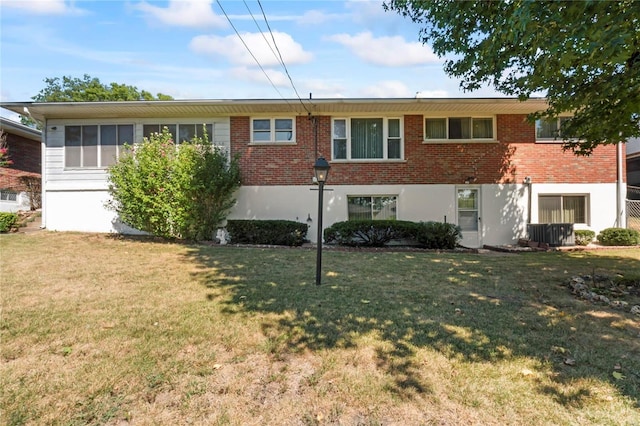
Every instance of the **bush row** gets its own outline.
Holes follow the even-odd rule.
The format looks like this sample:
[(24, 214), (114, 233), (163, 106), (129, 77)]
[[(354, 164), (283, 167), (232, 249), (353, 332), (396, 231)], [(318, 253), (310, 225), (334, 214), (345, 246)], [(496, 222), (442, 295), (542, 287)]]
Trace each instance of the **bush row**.
[(431, 249), (452, 249), (457, 246), (461, 238), (461, 230), (456, 224), (437, 222), (417, 222), (394, 220), (356, 220), (335, 223), (324, 231), (324, 240), (329, 244), (333, 244), (357, 247), (381, 247), (395, 243), (399, 243)]
[(306, 240), (306, 236), (308, 225), (303, 223), (285, 220), (228, 220), (226, 228), (229, 235), (229, 241), (234, 244), (262, 244), (275, 245), (298, 246), (302, 245)]
[(598, 235), (597, 239), (600, 244), (608, 246), (631, 246), (640, 244), (640, 232), (636, 230), (623, 228), (608, 228), (601, 231)]
[(18, 220), (18, 215), (15, 213), (0, 212), (0, 232), (9, 232), (16, 224)]

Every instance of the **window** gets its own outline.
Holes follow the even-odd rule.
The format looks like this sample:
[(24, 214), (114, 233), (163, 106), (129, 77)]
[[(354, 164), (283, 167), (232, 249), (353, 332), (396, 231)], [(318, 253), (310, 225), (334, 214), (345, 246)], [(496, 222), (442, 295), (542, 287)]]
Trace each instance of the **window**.
[(397, 196), (348, 196), (348, 220), (396, 220), (396, 214)]
[(478, 201), (479, 189), (459, 189), (457, 193), (458, 223), (462, 231), (478, 231)]
[(87, 126), (65, 126), (65, 167), (72, 168), (87, 168), (106, 167), (115, 163), (120, 151), (125, 143), (133, 143), (133, 125), (89, 125)]
[(187, 141), (191, 141), (194, 137), (204, 138), (204, 133), (205, 129), (209, 141), (213, 140), (213, 124), (145, 124), (143, 127), (143, 136), (149, 138), (154, 133), (161, 133), (165, 126), (171, 134), (174, 141), (178, 141), (179, 144)]
[(9, 201), (16, 202), (18, 193), (15, 191), (8, 190), (4, 189), (6, 190), (0, 190), (0, 201)]
[(333, 150), (333, 159), (339, 160), (380, 159), (402, 159), (402, 123), (400, 118), (353, 118), (351, 119), (334, 119), (332, 128)]
[(587, 204), (588, 198), (586, 195), (540, 195), (538, 201), (538, 223), (563, 223), (586, 224), (588, 220), (587, 216), (588, 212)]
[(561, 128), (565, 121), (569, 120), (569, 117), (560, 117), (555, 119), (540, 119), (536, 120), (536, 140), (553, 140), (562, 138), (561, 132)]
[(494, 137), (494, 120), (490, 117), (451, 117), (447, 118), (425, 118), (425, 140), (444, 140), (449, 139), (453, 140), (488, 139), (492, 140)]
[(252, 142), (257, 143), (291, 143), (295, 141), (295, 137), (294, 120), (291, 118), (261, 118), (259, 119), (252, 119)]

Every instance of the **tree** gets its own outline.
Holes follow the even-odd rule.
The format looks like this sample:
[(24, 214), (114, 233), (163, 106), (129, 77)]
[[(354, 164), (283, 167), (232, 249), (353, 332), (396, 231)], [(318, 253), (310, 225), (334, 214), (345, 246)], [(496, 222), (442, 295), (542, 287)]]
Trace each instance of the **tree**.
[(176, 145), (166, 127), (162, 133), (157, 133), (137, 144), (127, 147), (126, 151), (108, 171), (109, 192), (113, 199), (107, 206), (118, 213), (120, 220), (136, 229), (163, 237), (196, 240), (210, 240), (234, 204), (234, 194), (240, 185), (240, 171), (237, 157), (229, 161), (225, 152), (209, 143), (207, 135)]
[[(32, 100), (39, 102), (94, 102), (101, 101), (172, 100), (171, 96), (159, 93), (155, 97), (149, 91), (141, 90), (134, 86), (116, 83), (104, 84), (98, 79), (85, 74), (82, 79), (68, 76), (49, 78), (45, 78), (46, 87), (40, 91), (37, 95), (32, 97)], [(22, 124), (33, 126), (36, 123), (29, 117), (21, 116), (21, 120)]]
[(0, 128), (0, 167), (7, 167), (13, 164), (13, 161), (9, 157), (7, 138), (7, 134), (2, 130)]
[(640, 1), (542, 1), (520, 0), (506, 1), (386, 0), (383, 7), (425, 25), (419, 32), (422, 43), (431, 43), (435, 53), (442, 57), (447, 56), (444, 67), (446, 73), (461, 80), (460, 87), (470, 92), (486, 84), (492, 85), (500, 92), (524, 100), (536, 93), (546, 93), (548, 106), (547, 110), (528, 115), (531, 121), (541, 118), (553, 119), (564, 113), (573, 114), (572, 118), (562, 121), (561, 133), (564, 147), (579, 155), (589, 155), (596, 146), (620, 142), (640, 135)]

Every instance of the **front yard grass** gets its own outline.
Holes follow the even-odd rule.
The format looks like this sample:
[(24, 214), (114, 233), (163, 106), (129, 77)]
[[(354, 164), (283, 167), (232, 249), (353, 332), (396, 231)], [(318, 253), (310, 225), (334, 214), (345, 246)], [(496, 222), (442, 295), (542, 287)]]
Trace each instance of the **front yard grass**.
[[(640, 253), (639, 249), (507, 254), (474, 254), (422, 252), (345, 252), (328, 249), (323, 253), (323, 285), (315, 286), (315, 251), (302, 249), (245, 248), (178, 244), (103, 235), (43, 232), (0, 236), (1, 309), (0, 324), (0, 421), (4, 424), (96, 424), (311, 425), (441, 424), (640, 425), (640, 323), (637, 315), (573, 298), (565, 284), (572, 275), (596, 273), (639, 277)], [(631, 294), (629, 302), (640, 304)]]

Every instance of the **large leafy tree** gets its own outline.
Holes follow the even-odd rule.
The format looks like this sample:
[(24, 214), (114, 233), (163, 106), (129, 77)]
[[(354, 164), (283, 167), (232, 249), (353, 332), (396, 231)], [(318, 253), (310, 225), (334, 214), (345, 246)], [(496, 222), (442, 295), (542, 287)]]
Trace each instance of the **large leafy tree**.
[(386, 0), (384, 7), (424, 25), (419, 34), (424, 43), (430, 43), (437, 55), (447, 58), (444, 67), (448, 74), (461, 80), (461, 89), (471, 91), (488, 84), (505, 94), (524, 100), (536, 93), (546, 94), (549, 109), (530, 115), (530, 119), (558, 117), (562, 113), (574, 114), (572, 118), (563, 122), (561, 130), (564, 147), (580, 155), (589, 155), (596, 146), (620, 142), (640, 135), (640, 0), (611, 1), (549, 1), (515, 0), (510, 1)]
[[(171, 96), (160, 93), (154, 95), (146, 90), (140, 90), (134, 86), (116, 83), (104, 84), (98, 79), (85, 74), (82, 78), (68, 76), (48, 78), (45, 78), (46, 87), (41, 90), (37, 95), (31, 98), (37, 102), (90, 102), (105, 101), (164, 100), (173, 100)], [(26, 125), (33, 125), (35, 124), (29, 117), (21, 116), (21, 122)]]
[(98, 79), (85, 74), (82, 78), (76, 78), (68, 76), (49, 78), (45, 78), (46, 87), (40, 91), (37, 95), (31, 98), (37, 102), (85, 102), (108, 101), (160, 100), (170, 100), (174, 99), (170, 96), (159, 93), (155, 96), (149, 92), (144, 90), (140, 90), (134, 86), (116, 83), (104, 84)]

